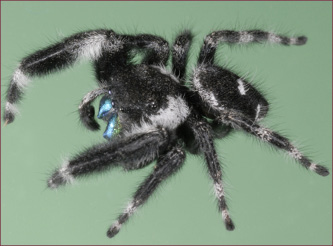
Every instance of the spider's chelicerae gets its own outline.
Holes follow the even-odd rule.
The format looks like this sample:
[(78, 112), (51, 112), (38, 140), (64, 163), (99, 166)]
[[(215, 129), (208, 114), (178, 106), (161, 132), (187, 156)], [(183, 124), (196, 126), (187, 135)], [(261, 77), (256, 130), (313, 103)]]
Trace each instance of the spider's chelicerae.
[[(177, 36), (171, 49), (172, 61), (172, 68), (169, 72), (166, 67), (170, 55), (169, 44), (163, 38), (149, 34), (133, 35), (120, 35), (111, 30), (100, 29), (78, 33), (44, 49), (39, 50), (23, 59), (14, 73), (7, 92), (4, 116), (5, 124), (12, 123), (18, 111), (16, 106), (31, 78), (44, 75), (66, 68), (83, 59), (91, 60), (94, 65), (98, 88), (86, 94), (79, 107), (80, 120), (87, 128), (94, 131), (100, 128), (94, 117), (94, 108), (91, 104), (98, 97), (102, 96), (97, 117), (108, 123), (103, 136), (109, 141), (88, 148), (65, 163), (48, 179), (48, 187), (52, 189), (70, 183), (78, 177), (105, 170), (115, 166), (121, 166), (127, 170), (140, 169), (157, 159), (157, 164), (148, 177), (141, 183), (127, 207), (106, 233), (110, 237), (115, 236), (123, 225), (138, 208), (144, 204), (161, 183), (180, 170), (185, 160), (185, 150), (198, 154), (203, 154), (208, 171), (213, 183), (219, 210), (228, 231), (234, 229), (234, 224), (228, 211), (222, 179), (222, 173), (214, 143), (214, 138), (222, 138), (234, 129), (243, 131), (286, 152), (302, 166), (324, 177), (329, 174), (327, 168), (317, 164), (304, 155), (285, 137), (263, 126), (259, 122), (267, 114), (269, 105), (265, 98), (248, 82), (243, 78), (214, 63), (215, 52), (220, 43), (235, 44), (260, 43), (266, 42), (287, 45), (304, 45), (308, 39), (304, 36), (291, 38), (259, 30), (238, 31), (224, 30), (213, 32), (206, 37), (200, 51), (197, 64), (188, 82), (185, 79), (188, 54), (193, 36), (190, 31), (184, 31)], [(132, 61), (133, 55), (138, 53), (142, 54), (142, 60), (137, 64)]]

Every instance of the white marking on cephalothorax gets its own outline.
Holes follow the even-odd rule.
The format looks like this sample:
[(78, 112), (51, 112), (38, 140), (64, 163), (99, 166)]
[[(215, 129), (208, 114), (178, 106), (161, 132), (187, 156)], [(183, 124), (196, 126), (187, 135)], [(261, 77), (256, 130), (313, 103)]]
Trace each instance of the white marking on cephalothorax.
[(216, 197), (220, 199), (220, 198), (224, 196), (224, 191), (223, 187), (221, 183), (214, 183), (214, 190)]
[(239, 42), (242, 43), (248, 43), (253, 41), (254, 39), (253, 35), (248, 33), (249, 32), (243, 31), (241, 32), (240, 33)]
[(79, 49), (78, 54), (81, 59), (96, 60), (100, 57), (102, 51), (102, 47), (105, 45), (106, 41), (107, 40), (105, 35), (99, 34), (95, 35), (93, 35), (85, 39), (81, 42), (81, 46)]
[(272, 43), (281, 43), (281, 38), (277, 35), (273, 33), (269, 33), (268, 36), (268, 41)]
[(312, 162), (310, 166), (309, 167), (309, 168), (311, 171), (315, 171), (317, 167), (317, 164), (313, 163)]
[(259, 117), (261, 109), (261, 105), (259, 104), (258, 103), (256, 110), (255, 122), (256, 121), (257, 121)]
[(150, 66), (156, 69), (161, 73), (168, 76), (173, 80), (178, 83), (179, 83), (179, 81), (177, 77), (170, 71), (168, 71), (166, 67), (162, 65), (158, 66), (152, 65)]
[(247, 90), (245, 89), (245, 85), (243, 81), (240, 79), (238, 79), (237, 82), (239, 84), (238, 89), (241, 95), (245, 95)]
[(5, 110), (8, 112), (9, 112), (15, 115), (19, 114), (19, 110), (18, 109), (15, 105), (8, 102), (6, 102)]
[(159, 130), (157, 128), (157, 127), (150, 123), (143, 121), (139, 123), (141, 124), (136, 124), (132, 125), (130, 129), (128, 131), (124, 131), (123, 133), (125, 137), (127, 137), (136, 134), (147, 133)]
[(145, 133), (151, 131), (156, 131), (158, 127), (163, 127), (163, 128), (172, 130), (178, 127), (182, 123), (183, 123), (189, 114), (190, 110), (188, 106), (184, 100), (180, 97), (176, 97), (168, 96), (167, 99), (168, 100), (166, 108), (158, 110), (155, 115), (150, 115), (149, 118), (150, 122), (143, 121), (138, 125), (133, 125), (129, 131), (124, 135), (130, 135), (140, 133)]
[(293, 158), (299, 160), (302, 158), (302, 154), (301, 153), (296, 147), (292, 147), (290, 151), (289, 150), (289, 155)]
[(15, 83), (18, 87), (21, 90), (25, 89), (29, 83), (30, 81), (30, 79), (25, 75), (21, 69), (17, 68), (13, 75), (12, 79), (12, 83)]
[(165, 128), (170, 129), (174, 129), (184, 122), (187, 117), (188, 116), (190, 111), (188, 106), (184, 100), (180, 97), (175, 97), (169, 96), (167, 97), (168, 101), (167, 105), (168, 104), (167, 108), (159, 110), (156, 115), (151, 116), (150, 119), (153, 123), (154, 125), (158, 126), (162, 126)]

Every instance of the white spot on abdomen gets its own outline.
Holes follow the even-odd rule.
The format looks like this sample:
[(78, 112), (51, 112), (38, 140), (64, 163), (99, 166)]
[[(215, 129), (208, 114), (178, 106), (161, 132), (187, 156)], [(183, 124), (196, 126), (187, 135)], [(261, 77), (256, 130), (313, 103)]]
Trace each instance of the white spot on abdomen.
[(246, 91), (244, 83), (241, 79), (238, 79), (237, 81), (239, 85), (238, 88), (239, 91), (241, 95), (245, 95), (246, 93)]
[(194, 88), (198, 91), (198, 93), (203, 100), (213, 108), (214, 108), (218, 110), (222, 108), (222, 107), (212, 91), (210, 91), (202, 85), (199, 77), (200, 73), (204, 71), (206, 69), (203, 67), (199, 66), (194, 70), (193, 83)]
[(258, 104), (256, 109), (256, 113), (255, 120), (257, 121), (259, 117), (261, 109), (261, 105), (259, 104)]

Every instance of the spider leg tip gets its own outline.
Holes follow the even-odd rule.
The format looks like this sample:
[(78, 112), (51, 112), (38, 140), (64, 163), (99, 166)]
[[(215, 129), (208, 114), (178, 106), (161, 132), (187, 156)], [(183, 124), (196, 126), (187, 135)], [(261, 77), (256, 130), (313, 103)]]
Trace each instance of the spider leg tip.
[(55, 172), (47, 182), (47, 184), (48, 188), (52, 189), (56, 189), (57, 188), (61, 185), (67, 184), (68, 183), (72, 183), (73, 181), (73, 177), (69, 174), (64, 171), (65, 170), (60, 169), (60, 170)]
[(4, 124), (3, 127), (7, 126), (9, 124), (9, 120), (7, 119)]
[(60, 182), (56, 179), (54, 179), (53, 177), (51, 178), (47, 181), (47, 187), (51, 189), (57, 189), (61, 183), (62, 182)]
[(110, 228), (107, 232), (107, 237), (112, 238), (117, 234), (118, 234), (119, 230), (120, 229), (115, 226), (114, 226), (110, 227)]
[(316, 173), (322, 176), (328, 176), (329, 174), (329, 172), (327, 168), (323, 166), (319, 165), (317, 165), (315, 171)]
[(228, 230), (229, 231), (233, 231), (235, 228), (235, 226), (232, 220), (228, 221), (225, 223), (227, 231)]
[(307, 43), (308, 38), (305, 36), (301, 36), (297, 38), (297, 45), (303, 45)]
[(2, 127), (8, 126), (7, 125), (12, 123), (13, 122), (15, 117), (13, 116), (15, 115), (6, 114), (4, 118), (3, 118), (5, 122), (4, 123)]
[(234, 225), (226, 225), (226, 229), (229, 231), (234, 231), (235, 228)]

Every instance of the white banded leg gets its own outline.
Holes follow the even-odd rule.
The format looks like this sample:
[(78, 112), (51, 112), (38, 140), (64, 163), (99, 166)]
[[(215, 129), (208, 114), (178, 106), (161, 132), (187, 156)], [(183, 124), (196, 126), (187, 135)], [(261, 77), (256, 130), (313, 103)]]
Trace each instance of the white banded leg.
[(185, 153), (181, 148), (175, 147), (172, 149), (159, 159), (156, 166), (151, 174), (143, 181), (134, 195), (133, 200), (129, 203), (127, 207), (114, 223), (111, 226), (107, 232), (107, 236), (111, 238), (115, 236), (120, 230), (124, 223), (126, 223), (129, 219), (139, 207), (143, 205), (163, 181), (167, 179), (172, 175), (178, 171), (184, 162), (185, 158)]
[(247, 118), (243, 115), (238, 112), (231, 110), (225, 109), (217, 120), (224, 124), (230, 125), (234, 128), (243, 130), (248, 133), (255, 136), (261, 140), (265, 142), (269, 143), (279, 149), (286, 151), (290, 156), (304, 167), (309, 170), (313, 171), (318, 174), (322, 176), (327, 176), (329, 173), (328, 169), (325, 167), (315, 163), (298, 150), (289, 140), (278, 133), (266, 128)]

